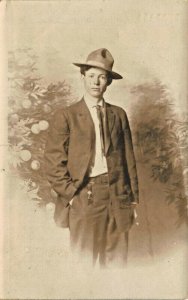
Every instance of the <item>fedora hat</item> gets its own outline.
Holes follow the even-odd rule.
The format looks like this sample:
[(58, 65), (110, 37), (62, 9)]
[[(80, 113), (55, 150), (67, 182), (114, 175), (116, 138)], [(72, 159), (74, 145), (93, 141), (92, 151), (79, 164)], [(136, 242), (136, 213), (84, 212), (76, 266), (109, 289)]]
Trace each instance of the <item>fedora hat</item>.
[(85, 63), (72, 63), (75, 65), (79, 67), (86, 66), (97, 67), (105, 70), (109, 72), (113, 80), (114, 79), (122, 79), (123, 77), (119, 74), (113, 71), (112, 72), (113, 63), (114, 65), (114, 60), (111, 54), (108, 50), (104, 48), (101, 48), (94, 51), (89, 54)]

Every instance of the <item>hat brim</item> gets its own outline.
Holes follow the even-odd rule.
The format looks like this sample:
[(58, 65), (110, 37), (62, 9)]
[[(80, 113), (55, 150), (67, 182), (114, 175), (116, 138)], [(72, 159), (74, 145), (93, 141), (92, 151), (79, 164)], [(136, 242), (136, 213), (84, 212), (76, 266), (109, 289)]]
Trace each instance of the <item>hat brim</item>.
[(118, 79), (116, 80), (121, 79), (124, 78), (119, 74), (113, 71), (109, 70), (105, 68), (101, 68), (103, 67), (96, 65), (98, 64), (94, 64), (80, 63), (73, 63), (75, 66), (80, 67), (85, 66), (89, 66), (99, 68), (104, 70), (110, 73), (110, 74), (113, 80), (114, 79)]

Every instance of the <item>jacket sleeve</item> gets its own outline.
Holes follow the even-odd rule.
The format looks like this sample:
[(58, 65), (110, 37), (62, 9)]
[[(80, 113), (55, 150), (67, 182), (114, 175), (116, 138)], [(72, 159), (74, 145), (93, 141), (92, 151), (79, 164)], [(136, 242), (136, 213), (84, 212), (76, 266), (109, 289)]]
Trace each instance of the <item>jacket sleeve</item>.
[(59, 111), (55, 113), (50, 123), (49, 131), (45, 150), (44, 159), (46, 173), (48, 180), (52, 187), (60, 196), (64, 198), (64, 199), (67, 204), (72, 198), (76, 192), (77, 188), (74, 185), (71, 178), (67, 168), (68, 158), (68, 152), (70, 132), (68, 122), (67, 116), (66, 109)]
[(136, 165), (136, 163), (133, 146), (132, 139), (131, 130), (129, 124), (129, 123), (126, 112), (123, 109), (122, 111), (122, 124), (124, 135), (125, 155), (127, 163), (128, 171), (130, 179), (131, 186), (133, 193), (134, 197), (134, 201), (135, 203), (139, 203), (139, 198), (138, 179)]

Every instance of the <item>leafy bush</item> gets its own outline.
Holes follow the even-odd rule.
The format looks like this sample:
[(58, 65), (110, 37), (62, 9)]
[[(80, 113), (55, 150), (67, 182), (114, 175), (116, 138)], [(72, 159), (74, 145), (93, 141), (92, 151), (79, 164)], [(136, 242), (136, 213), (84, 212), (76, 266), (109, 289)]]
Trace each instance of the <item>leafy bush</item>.
[(186, 116), (184, 120), (179, 120), (173, 110), (173, 100), (169, 94), (166, 86), (157, 80), (152, 83), (139, 85), (132, 88), (131, 92), (137, 100), (136, 104), (134, 105), (133, 122), (134, 135), (136, 140), (136, 144), (139, 150), (138, 152), (139, 160), (146, 164), (151, 168), (151, 176), (155, 182), (157, 180), (164, 184), (164, 189), (166, 193), (166, 197), (167, 203), (176, 205), (179, 215), (178, 225), (184, 222), (188, 223), (188, 209), (187, 205), (188, 187), (188, 123)]

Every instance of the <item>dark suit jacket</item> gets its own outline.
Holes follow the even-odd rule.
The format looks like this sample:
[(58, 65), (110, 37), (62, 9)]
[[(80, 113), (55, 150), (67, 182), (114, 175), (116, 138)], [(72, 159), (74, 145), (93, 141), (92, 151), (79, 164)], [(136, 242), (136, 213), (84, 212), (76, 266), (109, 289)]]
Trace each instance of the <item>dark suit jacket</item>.
[[(82, 100), (70, 106), (57, 111), (52, 119), (49, 131), (49, 135), (46, 146), (45, 157), (45, 161), (47, 177), (53, 188), (59, 195), (65, 206), (66, 206), (82, 185), (84, 180), (87, 176), (93, 152), (95, 140), (95, 136), (94, 125), (89, 110), (83, 98)], [(132, 201), (138, 203), (138, 184), (135, 160), (132, 143), (131, 133), (127, 116), (124, 110), (117, 106), (106, 103), (106, 111), (110, 134), (110, 143), (106, 157), (109, 177), (109, 183), (112, 206), (114, 210), (119, 228), (123, 230), (129, 221), (126, 216), (130, 217), (130, 209)]]

